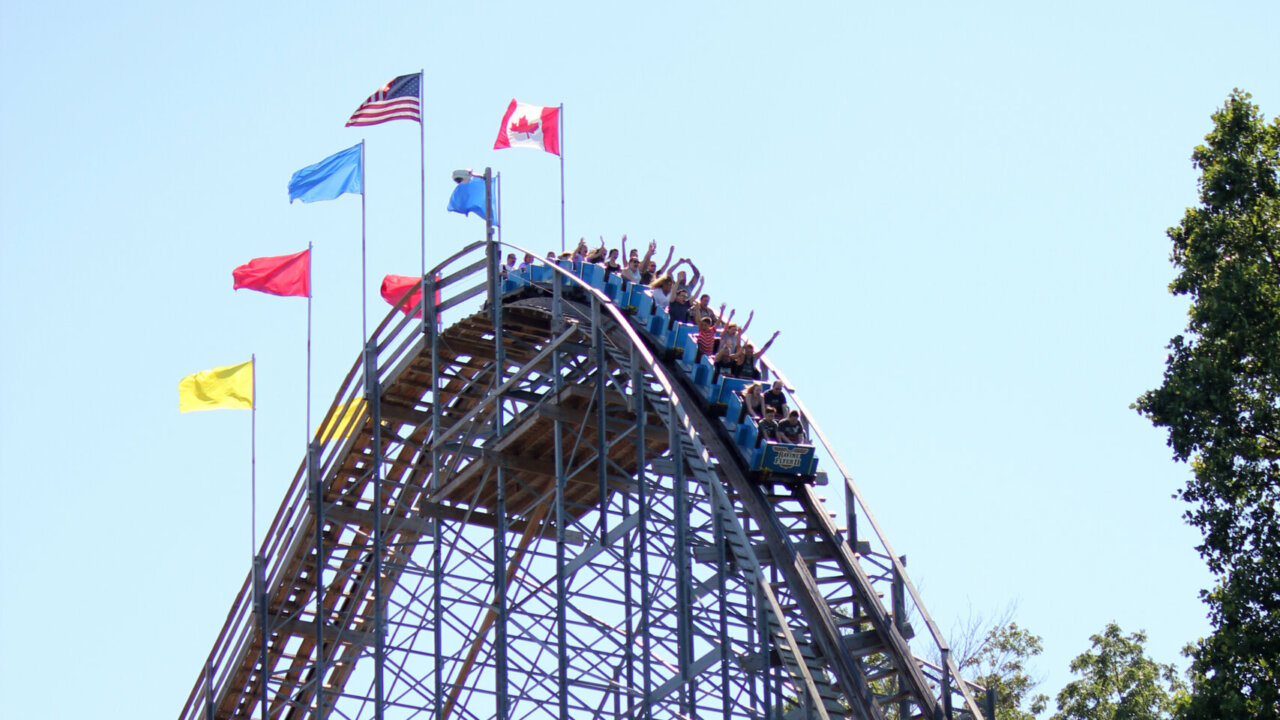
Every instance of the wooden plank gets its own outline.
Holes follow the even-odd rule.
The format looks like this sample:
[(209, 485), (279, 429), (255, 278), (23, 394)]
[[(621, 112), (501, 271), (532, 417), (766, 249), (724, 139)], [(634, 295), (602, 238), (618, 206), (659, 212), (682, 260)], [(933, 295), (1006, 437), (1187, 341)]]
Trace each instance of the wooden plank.
[[(556, 477), (554, 462), (539, 458), (522, 455), (511, 452), (484, 450), (481, 456), (489, 463), (520, 472), (550, 477)], [(620, 488), (635, 487), (630, 476), (611, 475), (606, 479), (618, 483)], [(575, 473), (573, 477), (589, 470), (594, 473), (595, 469), (591, 467), (593, 463)]]
[[(272, 631), (305, 638), (314, 637), (316, 626), (314, 620), (305, 620), (295, 617), (284, 618), (278, 615), (268, 615), (269, 626)], [(326, 623), (324, 627), (324, 635), (326, 642), (336, 642), (362, 646), (370, 646), (374, 640), (372, 633), (338, 626)]]
[[(598, 428), (598, 422), (593, 413), (584, 411), (580, 412), (550, 405), (545, 405), (538, 408), (538, 413), (552, 420), (558, 420), (574, 425), (580, 425), (593, 429)], [(606, 430), (621, 434), (635, 427), (635, 421), (616, 416), (606, 419)], [(666, 426), (646, 424), (645, 428), (646, 438), (653, 434), (659, 437), (665, 437), (668, 432)]]
[[(491, 514), (465, 510), (461, 508), (431, 503), (426, 505), (421, 516), (409, 517), (387, 517), (383, 525), (385, 532), (408, 532), (419, 535), (431, 534), (430, 518), (469, 523), (482, 527), (491, 528), (496, 526), (496, 518)], [(368, 531), (373, 530), (374, 512), (344, 505), (326, 504), (325, 515), (326, 521), (358, 527)], [(522, 532), (527, 526), (527, 521), (516, 517), (508, 520), (508, 530), (513, 533)], [(566, 541), (577, 546), (583, 543), (582, 533), (566, 529)], [(540, 537), (555, 537), (554, 521), (543, 521)]]

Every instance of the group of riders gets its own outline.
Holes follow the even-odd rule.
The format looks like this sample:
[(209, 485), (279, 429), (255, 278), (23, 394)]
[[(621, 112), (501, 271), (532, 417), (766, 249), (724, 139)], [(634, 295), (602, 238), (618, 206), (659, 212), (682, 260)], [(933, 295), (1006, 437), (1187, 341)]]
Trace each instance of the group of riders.
[[(673, 245), (661, 266), (653, 259), (658, 247), (656, 241), (650, 241), (643, 257), (637, 248), (627, 249), (627, 237), (623, 234), (620, 248), (608, 249), (602, 236), (598, 247), (592, 249), (583, 238), (572, 252), (547, 252), (546, 261), (569, 260), (577, 267), (583, 262), (601, 266), (606, 276), (615, 274), (628, 283), (639, 284), (647, 287), (656, 308), (661, 308), (676, 322), (693, 324), (697, 329), (695, 336), (699, 353), (711, 359), (713, 366), (724, 376), (758, 381), (763, 376), (757, 363), (780, 334), (777, 330), (763, 346), (757, 348), (743, 337), (755, 314), (752, 310), (741, 327), (733, 321), (735, 310), (725, 315), (726, 303), (720, 303), (718, 310), (712, 308), (710, 295), (702, 292), (705, 279), (696, 265), (688, 258), (676, 258)], [(754, 382), (740, 393), (744, 412), (755, 420), (761, 436), (767, 440), (788, 443), (806, 443), (805, 427), (797, 410), (787, 408), (782, 382), (775, 380), (767, 390), (764, 382)], [(522, 262), (512, 253), (507, 255), (501, 270), (503, 275), (529, 270), (535, 261), (533, 254), (526, 254)]]

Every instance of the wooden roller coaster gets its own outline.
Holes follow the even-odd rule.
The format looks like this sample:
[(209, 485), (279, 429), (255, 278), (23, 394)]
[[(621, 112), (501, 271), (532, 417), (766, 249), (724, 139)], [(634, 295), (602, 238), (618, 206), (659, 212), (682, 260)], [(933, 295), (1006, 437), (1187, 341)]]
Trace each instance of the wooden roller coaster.
[[(343, 383), (290, 488), (182, 711), (179, 720), (250, 718), (693, 718), (984, 718), (975, 687), (960, 679), (947, 645), (854, 484), (815, 423), (808, 428), (840, 479), (828, 484), (826, 473), (777, 474), (753, 468), (734, 438), (733, 418), (723, 418), (670, 351), (617, 285), (585, 280), (571, 267), (547, 266), (523, 283), (504, 282), (499, 272), (500, 242), (471, 244), (426, 274), (425, 291), (411, 314), (394, 311), (379, 325)], [(843, 494), (842, 527), (817, 493), (824, 486)], [(770, 365), (766, 369), (787, 386), (793, 403), (808, 414), (791, 384)]]

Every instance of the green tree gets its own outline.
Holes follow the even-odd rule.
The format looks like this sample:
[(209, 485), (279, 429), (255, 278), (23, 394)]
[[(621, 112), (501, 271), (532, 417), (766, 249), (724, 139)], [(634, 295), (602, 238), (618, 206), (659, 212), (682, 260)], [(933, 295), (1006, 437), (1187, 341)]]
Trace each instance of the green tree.
[(1032, 720), (1046, 708), (1048, 697), (1033, 691), (1040, 683), (1031, 676), (1027, 661), (1043, 652), (1041, 638), (1018, 626), (1016, 622), (1007, 619), (989, 630), (973, 650), (964, 650), (957, 663), (961, 676), (968, 680), (997, 692), (995, 720)]
[[(1041, 637), (1021, 628), (1012, 620), (1017, 610), (1012, 603), (1000, 615), (988, 616), (972, 613), (948, 638), (948, 643), (961, 678), (968, 682), (998, 691), (995, 717), (986, 720), (1034, 720), (1047, 706), (1048, 696), (1033, 692), (1041, 682), (1030, 674), (1029, 661), (1043, 652)], [(897, 694), (899, 687), (897, 678), (873, 681), (870, 686), (874, 693), (887, 697)], [(897, 703), (881, 708), (886, 720), (900, 720), (901, 716)], [(874, 667), (887, 661), (883, 656), (876, 654), (863, 660)], [(985, 708), (985, 701), (980, 692), (976, 692), (978, 707)], [(928, 659), (936, 666), (942, 661), (936, 653)], [(839, 613), (850, 618), (850, 610), (842, 608)]]
[(1145, 656), (1145, 634), (1141, 631), (1125, 637), (1116, 623), (1109, 623), (1102, 634), (1091, 636), (1092, 650), (1075, 658), (1070, 665), (1072, 673), (1081, 677), (1067, 685), (1057, 696), (1058, 711), (1050, 720), (1163, 720), (1174, 717), (1175, 706), (1186, 691), (1174, 666), (1160, 664)]
[(1191, 157), (1200, 172), (1200, 204), (1187, 210), (1179, 226), (1167, 231), (1173, 243), (1172, 261), (1179, 270), (1169, 291), (1192, 299), (1186, 334), (1172, 338), (1162, 386), (1144, 394), (1133, 406), (1157, 426), (1166, 428), (1175, 459), (1190, 463), (1194, 474), (1178, 496), (1191, 506), (1183, 516), (1204, 534), (1198, 550), (1217, 579), (1214, 589), (1202, 592), (1214, 633), (1189, 647), (1193, 693), (1188, 718), (1280, 718), (1280, 499), (1280, 121), (1267, 122), (1248, 94), (1236, 89), (1213, 117), (1214, 127)]

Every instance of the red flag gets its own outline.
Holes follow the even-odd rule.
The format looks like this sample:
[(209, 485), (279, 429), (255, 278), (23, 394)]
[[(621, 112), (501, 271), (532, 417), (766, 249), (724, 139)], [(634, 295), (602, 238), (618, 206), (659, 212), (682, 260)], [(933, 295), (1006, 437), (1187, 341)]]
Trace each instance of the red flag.
[[(421, 313), (416, 310), (421, 300), (421, 277), (408, 277), (389, 274), (385, 276), (381, 286), (381, 295), (387, 302), (406, 314), (412, 312), (414, 317), (420, 317)], [(436, 306), (440, 301), (440, 292), (437, 288), (434, 295)], [(412, 288), (413, 292), (398, 305), (396, 303)], [(439, 275), (435, 279), (439, 281)]]
[(310, 249), (292, 255), (257, 258), (244, 265), (238, 267), (233, 271), (234, 289), (245, 288), (279, 296), (310, 297)]
[(500, 130), (494, 145), (494, 150), (515, 147), (530, 147), (543, 150), (556, 155), (560, 154), (559, 139), (559, 108), (535, 106), (518, 102), (513, 98), (504, 116)]

